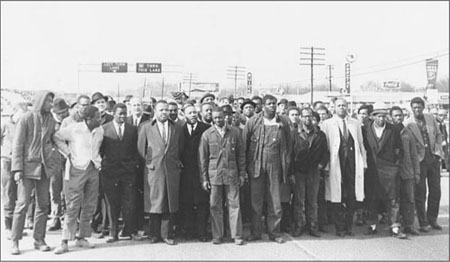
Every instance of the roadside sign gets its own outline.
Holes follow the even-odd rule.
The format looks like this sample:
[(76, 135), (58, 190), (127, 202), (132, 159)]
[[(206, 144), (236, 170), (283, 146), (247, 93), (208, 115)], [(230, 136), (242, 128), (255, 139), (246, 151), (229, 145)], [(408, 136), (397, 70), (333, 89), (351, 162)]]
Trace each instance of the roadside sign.
[(249, 72), (247, 74), (247, 93), (250, 94), (252, 93), (252, 74), (253, 73)]
[(104, 62), (106, 63), (102, 63), (102, 72), (105, 73), (126, 73), (128, 68), (127, 67), (127, 63), (120, 63), (112, 62), (114, 63)]
[(392, 80), (390, 81), (384, 81), (383, 84), (383, 88), (388, 89), (399, 89), (401, 86), (401, 82), (399, 81)]
[(162, 71), (162, 64), (160, 63), (136, 63), (136, 73), (161, 73)]

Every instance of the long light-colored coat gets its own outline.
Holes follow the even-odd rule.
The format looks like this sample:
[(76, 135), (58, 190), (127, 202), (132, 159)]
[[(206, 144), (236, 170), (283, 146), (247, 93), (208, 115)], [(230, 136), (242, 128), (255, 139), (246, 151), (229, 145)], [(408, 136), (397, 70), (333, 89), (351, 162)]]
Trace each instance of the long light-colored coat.
[(145, 160), (144, 187), (144, 211), (151, 213), (163, 213), (163, 209), (165, 205), (164, 200), (164, 195), (167, 190), (168, 203), (169, 213), (177, 212), (179, 205), (180, 174), (182, 166), (180, 158), (183, 147), (182, 130), (182, 126), (175, 124), (170, 120), (168, 126), (168, 143), (166, 147), (155, 120), (144, 123), (139, 131), (138, 142), (138, 149), (140, 154)]
[[(333, 117), (324, 121), (321, 130), (326, 134), (328, 147), (330, 152), (330, 162), (326, 168), (329, 172), (329, 176), (326, 177), (325, 184), (326, 189), (325, 194), (326, 200), (336, 203), (341, 203), (341, 170), (339, 157), (340, 137), (339, 126), (338, 122), (343, 120), (337, 116), (333, 116)], [(355, 144), (355, 193), (357, 201), (363, 201), (364, 197), (364, 168), (367, 168), (366, 155), (366, 151), (364, 147), (361, 125), (359, 121), (348, 117), (347, 128), (354, 140)]]

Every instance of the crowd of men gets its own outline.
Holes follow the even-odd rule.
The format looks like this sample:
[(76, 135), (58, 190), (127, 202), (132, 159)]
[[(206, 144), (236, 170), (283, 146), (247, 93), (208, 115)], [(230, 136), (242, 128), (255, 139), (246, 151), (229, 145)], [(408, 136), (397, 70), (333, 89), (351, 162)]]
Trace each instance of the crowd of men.
[[(2, 123), (1, 147), (2, 189), (5, 228), (11, 243), (11, 254), (20, 254), (19, 243), (24, 234), (25, 221), (32, 220), (34, 248), (45, 252), (51, 249), (45, 241), (46, 231), (62, 230), (61, 241), (54, 250), (55, 254), (69, 252), (68, 241), (74, 241), (77, 247), (94, 248), (94, 244), (86, 240), (93, 235), (112, 243), (126, 237), (138, 241), (148, 238), (151, 243), (163, 242), (175, 246), (179, 237), (208, 242), (212, 233), (212, 244), (219, 244), (229, 235), (237, 245), (261, 239), (264, 232), (275, 243), (283, 243), (282, 231), (297, 237), (306, 232), (315, 238), (328, 231), (326, 225), (334, 225), (336, 236), (353, 236), (353, 224), (367, 226), (366, 235), (377, 234), (380, 222), (388, 225), (391, 236), (401, 239), (442, 228), (437, 222), (441, 193), (440, 185), (442, 162), (448, 170), (448, 137), (444, 120), (448, 113), (442, 109), (425, 113), (425, 101), (418, 97), (411, 100), (411, 116), (405, 120), (405, 110), (399, 107), (376, 108), (366, 103), (357, 109), (357, 116), (351, 115), (345, 98), (334, 98), (328, 109), (322, 102), (304, 106), (270, 95), (231, 99), (227, 97), (218, 99), (212, 94), (205, 94), (199, 101), (191, 100), (180, 102), (151, 99), (145, 105), (140, 97), (127, 96), (121, 104), (98, 92), (91, 96), (81, 95), (71, 106), (62, 98), (55, 98), (53, 92), (40, 92), (35, 95), (32, 110), (24, 103), (15, 103), (13, 116)], [(244, 240), (242, 224), (249, 224), (251, 234)], [(420, 228), (413, 228), (416, 214)]]

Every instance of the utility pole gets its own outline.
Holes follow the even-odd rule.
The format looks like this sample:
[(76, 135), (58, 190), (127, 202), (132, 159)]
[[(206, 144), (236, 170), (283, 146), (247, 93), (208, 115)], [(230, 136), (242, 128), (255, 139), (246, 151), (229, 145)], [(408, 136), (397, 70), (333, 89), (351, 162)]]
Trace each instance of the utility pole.
[(237, 66), (229, 66), (227, 70), (227, 78), (230, 79), (234, 79), (235, 84), (234, 89), (234, 98), (238, 97), (237, 96), (237, 80), (244, 80), (245, 78), (246, 72), (245, 67), (235, 65)]
[(161, 99), (165, 98), (164, 97), (164, 77), (162, 78), (161, 93)]
[[(325, 54), (326, 53), (321, 53), (315, 52), (315, 50), (324, 51), (325, 51), (325, 48), (313, 47), (301, 47), (300, 49), (304, 50), (308, 50), (311, 52), (300, 52), (301, 55), (307, 55), (300, 58), (300, 60), (307, 60), (311, 62), (307, 63), (300, 63), (300, 65), (307, 65), (311, 67), (311, 106), (314, 102), (313, 98), (313, 94), (314, 74), (314, 66), (317, 65), (326, 65), (322, 63), (315, 63), (315, 61), (324, 61), (325, 59), (321, 57), (320, 56), (324, 56)], [(320, 57), (316, 57), (314, 56), (318, 56)]]
[(190, 98), (191, 94), (191, 88), (193, 81), (197, 81), (196, 78), (197, 78), (197, 74), (191, 72), (187, 75), (185, 75), (183, 79), (183, 83), (189, 83), (188, 95)]
[(332, 69), (333, 69), (335, 68), (331, 65), (328, 65), (329, 75), (328, 79), (329, 81), (329, 90), (331, 93), (332, 89)]
[(144, 82), (143, 91), (142, 96), (144, 99), (145, 95), (146, 83), (146, 79), (145, 77)]
[(121, 100), (120, 99), (120, 86), (118, 83), (117, 90), (117, 101)]

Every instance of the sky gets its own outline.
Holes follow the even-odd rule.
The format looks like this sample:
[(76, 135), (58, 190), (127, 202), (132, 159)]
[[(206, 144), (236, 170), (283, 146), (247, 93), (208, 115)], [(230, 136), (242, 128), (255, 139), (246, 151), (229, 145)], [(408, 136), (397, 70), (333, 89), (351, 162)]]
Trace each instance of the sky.
[[(355, 89), (361, 84), (371, 80), (380, 82), (392, 80), (404, 81), (420, 87), (426, 85), (425, 59), (435, 57), (439, 60), (438, 79), (449, 75), (449, 1), (391, 2), (277, 2), (273, 1), (225, 2), (71, 2), (5, 2), (1, 1), (1, 87), (20, 89), (46, 89), (61, 91), (91, 93), (95, 91), (114, 92), (118, 85), (131, 88), (142, 86), (144, 82), (161, 81), (163, 77), (168, 83), (178, 83), (190, 73), (194, 73), (198, 82), (219, 82), (222, 87), (229, 88), (234, 87), (234, 81), (227, 78), (227, 69), (231, 66), (243, 66), (245, 72), (253, 72), (253, 86), (275, 86), (281, 83), (300, 83), (306, 87), (310, 82), (310, 67), (299, 65), (301, 47), (325, 47), (325, 65), (333, 65), (333, 84), (344, 86), (344, 68), (346, 55), (353, 53), (357, 55), (356, 61), (351, 65), (352, 85)], [(162, 63), (163, 74), (138, 74), (133, 71), (135, 62)], [(101, 62), (128, 62), (129, 73), (101, 73)], [(327, 83), (328, 70), (327, 66), (315, 66), (315, 83)]]

